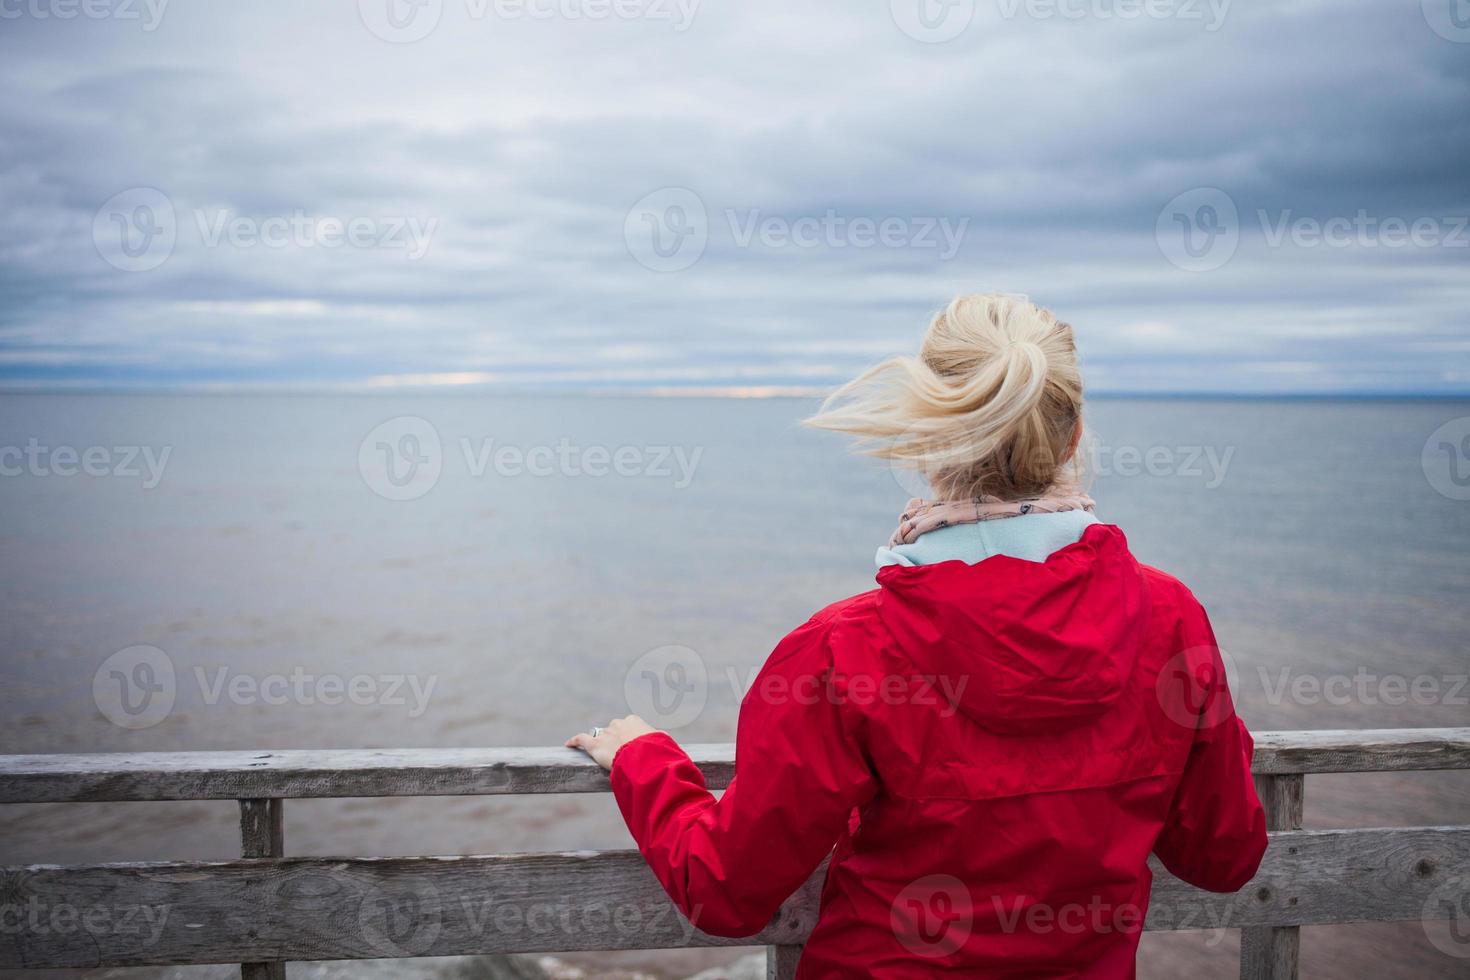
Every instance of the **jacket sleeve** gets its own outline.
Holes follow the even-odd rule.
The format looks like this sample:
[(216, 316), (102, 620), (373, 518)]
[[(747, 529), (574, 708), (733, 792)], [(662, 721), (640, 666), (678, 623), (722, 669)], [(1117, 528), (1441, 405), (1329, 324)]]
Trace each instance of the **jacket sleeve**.
[(637, 846), (672, 900), (695, 927), (716, 936), (746, 937), (765, 927), (784, 900), (808, 878), (837, 841), (853, 809), (871, 798), (877, 785), (866, 757), (848, 729), (840, 696), (834, 696), (825, 625), (815, 619), (786, 637), (775, 649), (741, 704), (737, 733), (735, 775), (719, 801), (707, 790), (701, 773), (671, 737), (661, 732), (643, 736), (621, 747), (615, 758), (610, 779), (617, 803)]
[(1184, 772), (1154, 850), (1167, 869), (1177, 877), (1197, 887), (1216, 892), (1235, 892), (1254, 876), (1267, 846), (1265, 815), (1257, 796), (1250, 769), (1253, 751), (1252, 737), (1233, 709), (1222, 659), (1211, 634), (1204, 649), (1210, 658), (1211, 688), (1204, 698)]

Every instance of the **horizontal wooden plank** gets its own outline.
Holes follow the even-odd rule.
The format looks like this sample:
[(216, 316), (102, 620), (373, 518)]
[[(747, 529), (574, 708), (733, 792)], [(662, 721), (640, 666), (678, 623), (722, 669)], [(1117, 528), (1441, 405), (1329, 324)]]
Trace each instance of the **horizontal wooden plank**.
[[(0, 756), (0, 803), (110, 801), (530, 794), (608, 792), (608, 775), (582, 752), (562, 747), (468, 749), (293, 750)], [(733, 745), (688, 745), (713, 787), (726, 786), (733, 772)]]
[(1432, 729), (1335, 730), (1270, 732), (1256, 733), (1253, 769), (1257, 774), (1326, 773), (1464, 769), (1470, 768), (1470, 727)]
[(85, 867), (35, 866), (0, 869), (14, 894), (4, 903), (8, 920), (0, 931), (0, 968), (78, 967), (454, 955), (496, 952), (577, 951), (800, 942), (814, 925), (819, 882), (814, 876), (756, 939), (732, 940), (703, 935), (678, 913), (636, 851), (373, 859), (287, 858), (208, 862), (110, 864)]
[(1157, 929), (1240, 928), (1256, 926), (1300, 926), (1366, 921), (1401, 921), (1427, 918), (1426, 911), (1454, 907), (1439, 903), (1470, 899), (1470, 826), (1338, 830), (1301, 830), (1270, 833), (1270, 847), (1256, 876), (1236, 893), (1225, 895), (1204, 892), (1185, 884), (1154, 863), (1156, 874), (1149, 927)]
[[(559, 747), (488, 749), (302, 750), (63, 755), (0, 755), (0, 803), (96, 801), (528, 794), (602, 792), (608, 789), (607, 776), (582, 753)], [(1255, 771), (1264, 774), (1470, 768), (1470, 728), (1257, 733)], [(713, 788), (724, 788), (733, 774), (733, 745), (699, 744), (686, 747)]]
[[(636, 851), (520, 855), (371, 859), (264, 859), (217, 862), (119, 864), (82, 867), (35, 866), (4, 869), (6, 929), (0, 930), (0, 968), (61, 967), (427, 956), (497, 952), (567, 951), (739, 944), (795, 945), (804, 940), (815, 921), (820, 874), (811, 878), (758, 937), (736, 940), (713, 938), (695, 930), (675, 911)], [(1261, 872), (1233, 896), (1201, 892), (1157, 870), (1147, 929), (1211, 929), (1419, 918), (1470, 896), (1470, 878), (1459, 871), (1470, 861), (1470, 828), (1414, 828), (1334, 831), (1291, 831), (1274, 834)], [(1058, 920), (1022, 918), (1020, 928)]]

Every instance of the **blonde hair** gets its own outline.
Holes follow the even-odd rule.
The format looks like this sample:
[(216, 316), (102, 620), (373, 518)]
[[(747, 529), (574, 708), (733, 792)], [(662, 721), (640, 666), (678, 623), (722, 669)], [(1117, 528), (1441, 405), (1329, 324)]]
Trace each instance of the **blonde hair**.
[(861, 451), (919, 471), (942, 501), (986, 496), (1016, 501), (1039, 496), (1064, 478), (1064, 462), (1073, 457), (1074, 437), (1081, 418), (1083, 388), (1071, 326), (1024, 298), (993, 293), (958, 296), (931, 320), (917, 357), (894, 357), (872, 368), (833, 393), (807, 425), (859, 436)]

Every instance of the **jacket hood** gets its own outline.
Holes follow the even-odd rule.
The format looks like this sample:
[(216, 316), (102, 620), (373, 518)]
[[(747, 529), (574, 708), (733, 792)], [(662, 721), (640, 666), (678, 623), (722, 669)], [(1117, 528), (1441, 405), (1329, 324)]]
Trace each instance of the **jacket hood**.
[(1085, 724), (1109, 710), (1119, 700), (1134, 666), (1148, 614), (1148, 596), (1143, 570), (1129, 551), (1124, 533), (1114, 525), (1096, 524), (1087, 529), (1080, 540), (1053, 553), (1043, 563), (997, 555), (973, 565), (953, 560), (925, 566), (886, 566), (878, 572), (880, 617), (904, 653), (921, 674), (939, 679), (936, 685), (960, 712), (988, 730), (1006, 735), (1060, 730)]

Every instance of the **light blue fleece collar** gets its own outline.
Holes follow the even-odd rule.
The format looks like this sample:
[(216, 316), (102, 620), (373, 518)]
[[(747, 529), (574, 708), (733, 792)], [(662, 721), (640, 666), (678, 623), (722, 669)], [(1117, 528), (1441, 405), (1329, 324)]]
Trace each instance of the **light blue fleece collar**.
[(876, 566), (896, 565), (917, 566), (953, 560), (974, 564), (998, 554), (1041, 563), (1052, 553), (1079, 540), (1087, 527), (1100, 522), (1090, 513), (1081, 510), (1042, 514), (1034, 514), (946, 527), (924, 534), (915, 543), (877, 549), (875, 557)]

